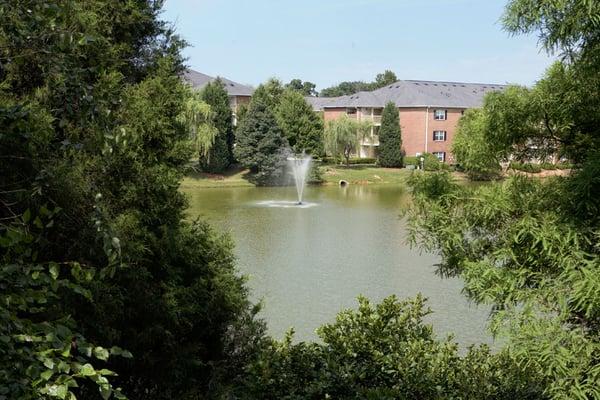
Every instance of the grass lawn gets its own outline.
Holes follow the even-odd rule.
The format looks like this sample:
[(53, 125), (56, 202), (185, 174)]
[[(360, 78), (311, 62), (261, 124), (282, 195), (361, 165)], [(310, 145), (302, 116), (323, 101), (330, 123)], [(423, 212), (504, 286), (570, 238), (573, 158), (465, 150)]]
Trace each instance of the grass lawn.
[(240, 168), (234, 168), (222, 174), (212, 174), (200, 172), (191, 172), (184, 178), (181, 184), (181, 189), (206, 188), (240, 187), (254, 187), (255, 185), (251, 183), (244, 177), (248, 171)]
[[(323, 185), (337, 185), (341, 179), (353, 184), (404, 184), (410, 175), (411, 170), (392, 168), (380, 168), (372, 166), (356, 165), (348, 167), (336, 165), (325, 165), (321, 167), (324, 181)], [(206, 188), (241, 187), (253, 187), (254, 185), (247, 180), (245, 176), (248, 171), (240, 168), (234, 168), (222, 174), (211, 174), (200, 172), (190, 172), (184, 179), (181, 185), (181, 189)]]
[(383, 168), (371, 166), (357, 165), (348, 167), (336, 165), (326, 165), (321, 167), (323, 172), (324, 184), (338, 184), (340, 180), (344, 180), (352, 184), (405, 184), (412, 171), (406, 169), (394, 168)]

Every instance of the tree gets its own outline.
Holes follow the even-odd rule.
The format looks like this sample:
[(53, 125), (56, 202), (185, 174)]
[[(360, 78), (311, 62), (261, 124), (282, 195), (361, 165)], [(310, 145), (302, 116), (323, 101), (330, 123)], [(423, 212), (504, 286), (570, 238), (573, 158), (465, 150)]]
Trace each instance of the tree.
[(233, 159), (233, 131), (232, 112), (229, 103), (228, 95), (221, 80), (219, 79), (208, 83), (202, 90), (200, 94), (201, 100), (208, 104), (211, 108), (213, 116), (212, 121), (212, 125), (217, 129), (217, 134), (215, 138), (208, 157), (200, 160), (204, 169), (210, 172), (221, 172), (229, 166)]
[(391, 70), (387, 70), (382, 73), (378, 74), (373, 82), (355, 81), (347, 81), (339, 83), (338, 85), (323, 89), (320, 93), (320, 97), (331, 97), (354, 94), (360, 91), (372, 91), (388, 85), (398, 80), (395, 74)]
[(298, 92), (304, 96), (313, 96), (317, 95), (316, 86), (313, 82), (305, 81), (304, 82), (300, 79), (293, 79), (285, 85), (285, 89), (293, 90)]
[(381, 127), (379, 131), (379, 147), (378, 164), (384, 167), (402, 167), (403, 161), (401, 131), (399, 119), (399, 114), (398, 110), (393, 102), (389, 102), (385, 107), (383, 111), (382, 118)]
[(346, 115), (343, 115), (337, 119), (327, 122), (324, 133), (324, 138), (325, 150), (334, 157), (339, 158), (343, 157), (346, 162), (346, 166), (349, 166), (349, 159), (352, 154), (356, 153), (360, 139), (365, 137), (370, 131), (372, 126), (370, 122), (366, 121), (359, 121), (350, 118)]
[(379, 88), (384, 87), (398, 81), (398, 79), (396, 75), (393, 71), (387, 70), (385, 70), (384, 73), (377, 74), (376, 78), (375, 79), (374, 85), (373, 85), (375, 89)]
[(274, 78), (270, 78), (267, 82), (260, 85), (256, 89), (253, 94), (252, 99), (264, 104), (271, 112), (275, 112), (275, 110), (281, 102), (281, 97), (285, 90), (280, 80)]
[[(568, 177), (543, 180), (514, 176), (501, 183), (467, 189), (451, 182), (448, 175), (423, 176), (413, 190), (415, 198), (409, 217), (411, 241), (426, 250), (438, 251), (442, 259), (439, 272), (444, 276), (461, 276), (465, 282), (465, 292), (474, 302), (490, 304), (495, 310), (491, 325), (494, 331), (507, 337), (506, 347), (512, 361), (538, 372), (543, 397), (555, 399), (570, 398), (598, 398), (599, 375), (600, 279), (600, 254), (595, 239), (600, 229), (600, 178), (600, 148), (597, 113), (591, 111), (598, 106), (597, 90), (600, 77), (597, 28), (600, 3), (575, 0), (553, 1), (513, 0), (508, 4), (504, 18), (505, 28), (514, 33), (539, 31), (542, 45), (548, 49), (562, 52), (566, 60), (552, 66), (532, 89), (515, 88), (487, 97), (484, 104), (485, 122), (472, 114), (471, 128), (490, 143), (481, 149), (499, 150), (502, 154), (556, 151), (576, 162), (576, 167)], [(490, 154), (475, 154), (476, 146), (468, 157), (489, 158)]]
[(196, 93), (190, 91), (182, 112), (178, 117), (179, 121), (187, 127), (190, 137), (200, 155), (201, 159), (207, 159), (207, 163), (210, 163), (210, 158), (211, 150), (215, 142), (218, 132), (212, 124), (214, 117), (211, 107), (206, 103), (200, 100), (200, 96)]
[(459, 121), (457, 126), (457, 130), (452, 145), (452, 151), (456, 161), (472, 180), (486, 180), (498, 177), (501, 170), (498, 152), (492, 147), (489, 137), (485, 110), (481, 109), (471, 109), (466, 111)]
[(282, 96), (276, 111), (277, 120), (293, 152), (297, 154), (304, 152), (311, 155), (320, 157), (324, 154), (323, 143), (323, 120), (313, 111), (311, 106), (307, 103), (301, 94), (295, 91), (286, 90)]
[(177, 188), (194, 150), (190, 143), (189, 128), (179, 117), (185, 113), (187, 90), (179, 77), (184, 67), (179, 53), (183, 43), (159, 17), (161, 2), (67, 1), (52, 4), (9, 0), (0, 4), (0, 127), (0, 316), (0, 397), (29, 399), (121, 397), (124, 392), (130, 399), (204, 397), (223, 386), (220, 377), (242, 372), (228, 364), (246, 351), (244, 342), (228, 347), (229, 337), (244, 333), (239, 321), (245, 320), (248, 328), (254, 327), (242, 277), (236, 273), (230, 240), (215, 233), (205, 223), (184, 221), (185, 197)]
[(253, 97), (245, 117), (238, 126), (237, 133), (237, 144), (235, 150), (236, 159), (244, 166), (250, 169), (253, 175), (251, 179), (259, 185), (272, 185), (281, 184), (285, 162), (284, 150), (289, 146), (270, 107), (260, 98)]

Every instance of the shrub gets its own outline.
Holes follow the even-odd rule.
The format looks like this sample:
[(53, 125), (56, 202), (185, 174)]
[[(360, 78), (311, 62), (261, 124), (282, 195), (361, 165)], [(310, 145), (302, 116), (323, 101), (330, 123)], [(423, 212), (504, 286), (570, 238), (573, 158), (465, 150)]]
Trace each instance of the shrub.
[(323, 173), (322, 169), (317, 163), (313, 162), (310, 167), (307, 178), (307, 183), (316, 185), (320, 184), (324, 182)]

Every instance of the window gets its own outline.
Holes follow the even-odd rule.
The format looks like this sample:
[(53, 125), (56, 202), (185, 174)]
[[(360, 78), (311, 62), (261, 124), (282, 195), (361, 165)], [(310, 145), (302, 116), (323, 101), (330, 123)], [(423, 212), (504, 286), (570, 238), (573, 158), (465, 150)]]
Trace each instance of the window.
[(434, 120), (446, 120), (447, 118), (447, 110), (434, 110)]
[(433, 140), (436, 141), (446, 141), (446, 131), (439, 131), (435, 130), (437, 131), (433, 131)]
[(446, 153), (444, 152), (433, 152), (433, 155), (438, 158), (438, 159), (440, 162), (444, 162), (445, 161), (445, 157)]
[(357, 109), (355, 108), (347, 108), (346, 111), (347, 114), (350, 115), (355, 115), (357, 113)]

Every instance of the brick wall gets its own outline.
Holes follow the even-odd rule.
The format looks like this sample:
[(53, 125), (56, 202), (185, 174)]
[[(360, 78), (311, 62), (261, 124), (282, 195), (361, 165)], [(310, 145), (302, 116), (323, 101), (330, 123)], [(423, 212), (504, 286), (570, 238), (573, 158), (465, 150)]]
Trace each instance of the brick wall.
[[(428, 109), (424, 107), (416, 107), (412, 108), (399, 108), (399, 116), (402, 133), (403, 148), (407, 156), (414, 156), (418, 153), (446, 152), (446, 162), (450, 163), (454, 162), (450, 149), (458, 121), (462, 115), (464, 109), (431, 107)], [(323, 115), (326, 122), (337, 118), (346, 112), (346, 108), (326, 108)], [(447, 110), (447, 120), (434, 120), (434, 109)], [(438, 130), (446, 132), (446, 141), (434, 141), (433, 136), (433, 132)]]

